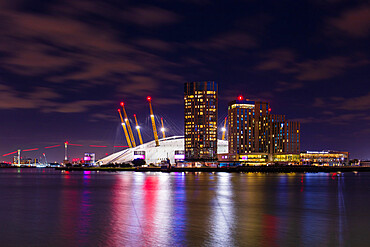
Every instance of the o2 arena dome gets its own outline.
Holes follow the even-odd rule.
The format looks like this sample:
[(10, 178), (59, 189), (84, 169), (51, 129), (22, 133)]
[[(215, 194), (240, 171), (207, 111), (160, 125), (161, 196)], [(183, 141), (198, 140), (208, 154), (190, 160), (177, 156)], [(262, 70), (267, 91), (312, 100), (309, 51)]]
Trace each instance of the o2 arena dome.
[[(156, 147), (154, 140), (144, 144), (131, 148), (126, 149), (112, 154), (100, 160), (97, 162), (101, 165), (112, 163), (128, 163), (137, 158), (141, 159), (145, 159), (146, 164), (154, 163), (152, 164), (159, 164), (163, 161), (167, 160), (167, 157), (173, 165), (177, 160), (184, 160), (184, 136), (173, 136), (168, 138), (159, 139), (160, 146)], [(217, 146), (217, 153), (227, 153), (228, 149), (228, 142), (224, 140), (218, 140)]]

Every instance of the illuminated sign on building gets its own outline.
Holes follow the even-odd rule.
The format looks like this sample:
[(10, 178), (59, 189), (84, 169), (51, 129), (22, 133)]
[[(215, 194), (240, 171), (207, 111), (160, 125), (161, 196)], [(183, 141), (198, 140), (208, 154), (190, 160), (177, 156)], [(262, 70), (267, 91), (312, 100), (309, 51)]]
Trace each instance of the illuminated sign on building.
[(174, 159), (177, 160), (184, 160), (185, 158), (185, 151), (183, 150), (175, 150), (175, 152)]
[(145, 151), (134, 151), (134, 159), (141, 159), (145, 160)]
[(83, 161), (84, 159), (85, 163), (95, 163), (95, 153), (85, 153), (84, 156)]

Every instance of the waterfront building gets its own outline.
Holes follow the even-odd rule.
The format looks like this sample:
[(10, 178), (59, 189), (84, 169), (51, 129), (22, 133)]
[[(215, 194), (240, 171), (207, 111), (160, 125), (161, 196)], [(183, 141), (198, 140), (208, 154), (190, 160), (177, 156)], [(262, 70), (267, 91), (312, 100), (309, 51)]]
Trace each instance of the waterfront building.
[[(145, 160), (146, 164), (152, 164), (158, 166), (160, 166), (162, 162), (166, 162), (169, 158), (171, 165), (177, 164), (182, 167), (184, 159), (184, 136), (171, 136), (164, 139), (159, 139), (160, 146), (156, 146), (155, 140), (137, 146), (133, 148), (125, 149), (109, 155), (97, 161), (97, 164), (102, 165), (117, 163), (129, 163), (136, 159), (141, 159)], [(217, 153), (226, 153), (228, 148), (227, 147), (227, 141), (222, 140), (218, 140), (217, 149)]]
[(228, 104), (228, 117), (229, 121), (228, 132), (228, 142), (229, 150), (228, 155), (219, 155), (219, 159), (223, 161), (232, 159), (236, 162), (248, 164), (258, 165), (270, 163), (299, 163), (300, 143), (300, 126), (299, 122), (287, 121), (284, 115), (278, 115), (270, 114), (271, 110), (268, 103), (264, 102), (245, 100), (241, 97)]
[(217, 160), (217, 123), (218, 87), (217, 83), (210, 81), (206, 81), (202, 82), (189, 82), (185, 83), (184, 94), (184, 116), (185, 160), (192, 162), (202, 161), (206, 162), (208, 161), (212, 162)]
[(270, 137), (271, 141), (270, 150), (271, 153), (290, 154), (300, 154), (300, 123), (295, 121), (289, 121), (285, 120), (285, 115), (272, 115), (272, 113), (269, 117), (270, 121)]
[(349, 159), (349, 153), (347, 152), (331, 151), (305, 151), (300, 154), (301, 163), (304, 165), (328, 166), (337, 166), (348, 165)]
[(268, 111), (269, 107), (267, 102), (259, 102), (240, 99), (228, 103), (228, 116), (229, 122), (228, 131), (229, 153), (242, 154), (240, 153), (265, 152), (269, 152), (269, 146), (270, 142), (269, 137), (269, 122)]

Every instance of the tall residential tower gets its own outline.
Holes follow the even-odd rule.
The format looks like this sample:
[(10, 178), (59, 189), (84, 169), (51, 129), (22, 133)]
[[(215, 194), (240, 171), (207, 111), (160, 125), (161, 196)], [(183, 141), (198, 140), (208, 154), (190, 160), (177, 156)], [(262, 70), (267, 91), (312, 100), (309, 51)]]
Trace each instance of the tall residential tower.
[(240, 97), (239, 99), (229, 103), (228, 108), (228, 114), (229, 124), (228, 128), (229, 136), (228, 140), (229, 142), (228, 148), (230, 154), (242, 157), (247, 154), (257, 154), (261, 157), (268, 157), (269, 161), (278, 160), (282, 157), (281, 155), (299, 155), (300, 151), (300, 126), (299, 122), (289, 121), (286, 120), (284, 115), (278, 115), (270, 114), (271, 110), (267, 102), (263, 102), (244, 100)]
[(203, 82), (189, 82), (185, 83), (184, 92), (184, 115), (185, 119), (184, 123), (185, 143), (185, 160), (194, 162), (197, 161), (215, 161), (217, 158), (217, 122), (218, 88), (217, 83), (210, 81), (205, 81)]

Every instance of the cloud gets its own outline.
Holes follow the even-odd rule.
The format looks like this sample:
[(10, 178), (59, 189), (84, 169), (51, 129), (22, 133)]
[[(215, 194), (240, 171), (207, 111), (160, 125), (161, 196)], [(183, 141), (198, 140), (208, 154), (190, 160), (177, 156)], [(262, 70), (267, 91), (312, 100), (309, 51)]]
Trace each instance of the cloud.
[[(127, 20), (121, 14), (127, 10), (117, 9), (106, 3), (97, 3), (89, 1), (69, 1), (62, 4), (48, 3), (46, 13), (24, 12), (10, 4), (2, 5), (0, 12), (0, 51), (2, 55), (0, 68), (15, 74), (41, 78), (37, 84), (43, 87), (50, 87), (50, 81), (58, 91), (73, 90), (62, 85), (73, 83), (74, 88), (92, 87), (104, 84), (105, 87), (110, 87), (114, 94), (141, 95), (147, 95), (149, 90), (153, 93), (170, 84), (165, 84), (175, 80), (183, 82), (184, 78), (174, 73), (172, 68), (180, 65), (166, 59), (157, 53), (167, 51), (174, 51), (174, 45), (158, 39), (141, 39), (122, 37), (126, 30), (114, 30), (105, 26), (104, 22), (95, 23), (95, 19), (88, 18), (85, 20), (84, 16), (93, 14), (104, 19), (116, 18), (141, 25), (145, 22), (156, 26), (167, 24), (177, 20), (177, 16), (169, 11), (149, 6), (131, 8), (132, 19)], [(94, 106), (94, 101), (84, 101), (76, 102), (75, 109), (68, 105), (62, 107), (48, 100), (45, 105), (53, 103), (53, 108), (40, 107), (41, 111), (68, 112), (77, 112), (86, 111), (90, 106)], [(22, 99), (19, 92), (10, 90), (6, 95), (17, 108), (37, 108), (41, 103)], [(6, 103), (2, 103), (3, 108), (10, 108)]]
[(275, 70), (285, 74), (293, 74), (295, 79), (302, 81), (314, 81), (328, 79), (337, 76), (354, 67), (363, 66), (369, 64), (370, 61), (360, 56), (347, 57), (343, 56), (332, 56), (327, 58), (317, 59), (310, 59), (303, 61), (299, 61), (293, 51), (286, 49), (278, 49), (266, 53), (261, 56), (262, 60), (255, 68), (258, 70)]
[(310, 81), (326, 79), (331, 78), (338, 75), (343, 73), (347, 68), (351, 67), (352, 64), (349, 58), (344, 57), (336, 56), (328, 58), (315, 60), (308, 60), (300, 63), (296, 63), (297, 76), (295, 77), (299, 80), (306, 81)]
[(318, 123), (323, 124), (321, 123), (326, 123), (332, 125), (343, 125), (352, 124), (354, 120), (355, 121), (369, 121), (369, 117), (364, 113), (344, 113), (340, 114), (336, 114), (331, 116), (329, 115), (324, 116), (326, 117), (311, 117), (299, 118), (291, 119), (291, 121), (297, 121), (301, 123), (301, 124), (314, 123), (314, 124)]
[(140, 45), (140, 46), (154, 50), (165, 51), (171, 51), (173, 50), (173, 46), (167, 42), (161, 41), (163, 40), (153, 39), (141, 39), (137, 40), (136, 44)]
[(357, 110), (370, 110), (370, 93), (367, 94), (367, 95), (351, 98), (347, 98), (343, 100), (339, 107), (339, 109), (348, 110), (352, 110), (350, 111)]
[(0, 98), (2, 99), (0, 102), (0, 109), (12, 110), (13, 109), (36, 109), (41, 111), (45, 113), (55, 112), (62, 113), (79, 113), (88, 111), (90, 107), (103, 105), (113, 103), (108, 100), (93, 101), (95, 100), (83, 100), (64, 102), (56, 101), (63, 96), (49, 88), (41, 87), (36, 87), (33, 91), (25, 92), (20, 92), (11, 87), (4, 84), (0, 84)]
[(238, 31), (230, 31), (232, 32), (228, 32), (217, 35), (207, 40), (200, 42), (193, 42), (189, 45), (191, 46), (198, 49), (205, 50), (213, 50), (211, 49), (217, 50), (240, 49), (248, 49), (252, 48), (257, 47), (257, 43), (254, 37), (246, 33)]
[(278, 84), (275, 90), (275, 91), (280, 92), (282, 92), (294, 90), (302, 88), (305, 85), (301, 82), (286, 82), (280, 81), (282, 82), (278, 82)]
[(288, 67), (292, 67), (295, 61), (295, 57), (296, 57), (293, 51), (288, 49), (278, 49), (269, 52), (261, 56), (264, 61), (259, 64), (256, 68), (256, 69), (261, 70), (280, 70), (284, 72), (286, 72)]
[(134, 7), (129, 9), (123, 13), (124, 19), (140, 26), (149, 27), (153, 27), (171, 24), (177, 22), (179, 19), (178, 15), (170, 11), (160, 8), (152, 6), (143, 6), (141, 7)]
[(334, 18), (330, 18), (328, 21), (328, 28), (334, 28), (339, 31), (349, 36), (357, 38), (361, 37), (365, 37), (369, 34), (370, 30), (370, 5), (368, 4), (353, 9), (347, 10), (341, 14), (341, 16)]
[(78, 100), (80, 101), (66, 102), (56, 104), (52, 107), (48, 107), (43, 110), (44, 112), (48, 113), (52, 112), (63, 113), (79, 113), (88, 111), (89, 108), (95, 106), (101, 106), (107, 104), (111, 104), (112, 102), (113, 101), (105, 100), (96, 100), (98, 101), (92, 100)]
[(366, 111), (370, 110), (370, 93), (365, 94), (367, 95), (363, 95), (351, 98), (347, 97), (346, 98), (342, 97), (319, 98), (316, 98), (313, 105), (316, 107), (322, 108), (326, 108), (342, 110), (351, 111)]

